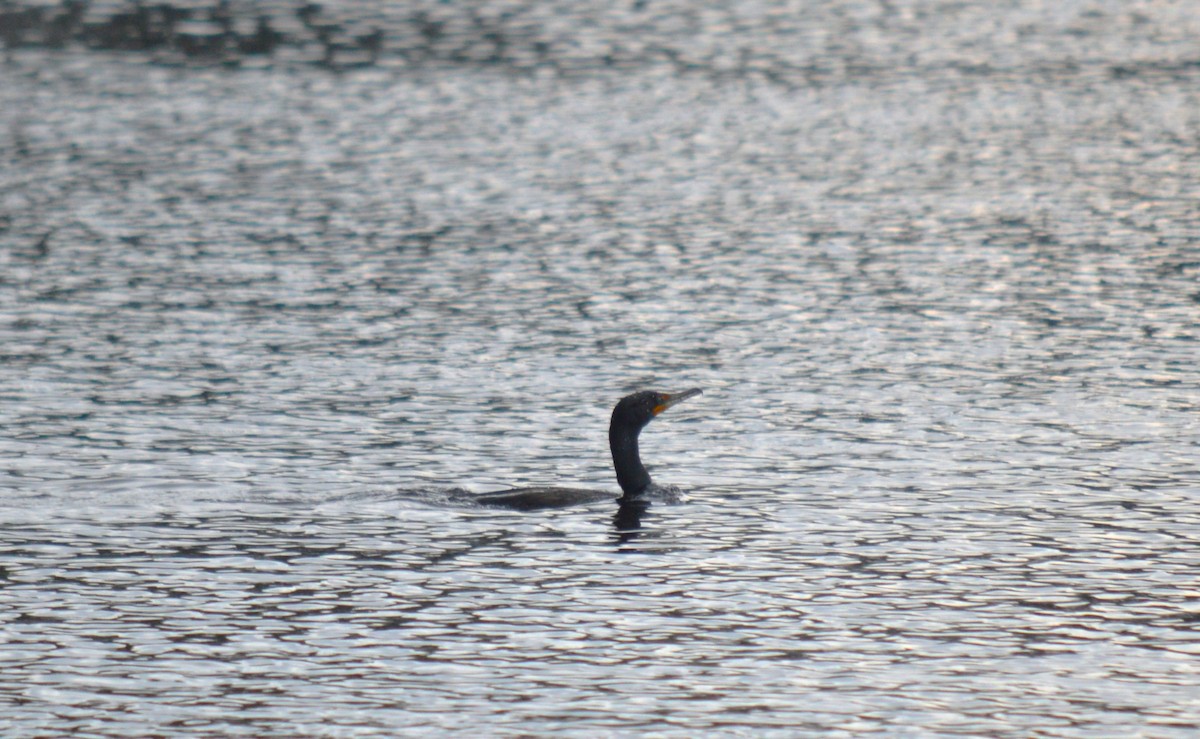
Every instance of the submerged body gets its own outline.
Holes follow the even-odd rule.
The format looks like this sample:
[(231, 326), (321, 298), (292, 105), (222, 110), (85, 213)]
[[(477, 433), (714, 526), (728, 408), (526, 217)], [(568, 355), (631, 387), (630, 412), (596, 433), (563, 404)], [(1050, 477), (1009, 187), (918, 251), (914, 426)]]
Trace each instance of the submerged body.
[[(671, 394), (652, 391), (642, 391), (622, 398), (615, 407), (610, 421), (609, 438), (615, 473), (622, 492), (619, 501), (647, 500), (678, 501), (680, 497), (678, 489), (655, 485), (640, 459), (638, 441), (641, 430), (658, 414), (681, 401), (701, 393), (700, 389), (691, 389), (679, 393)], [(550, 487), (528, 487), (479, 495), (475, 500), (478, 505), (524, 510), (531, 510), (564, 507), (604, 500), (619, 500), (613, 492), (578, 488)]]
[(615, 501), (619, 498), (614, 492), (579, 488), (570, 488), (545, 486), (514, 489), (478, 495), (474, 500), (477, 504), (488, 507), (496, 507), (524, 511), (565, 507), (605, 500)]

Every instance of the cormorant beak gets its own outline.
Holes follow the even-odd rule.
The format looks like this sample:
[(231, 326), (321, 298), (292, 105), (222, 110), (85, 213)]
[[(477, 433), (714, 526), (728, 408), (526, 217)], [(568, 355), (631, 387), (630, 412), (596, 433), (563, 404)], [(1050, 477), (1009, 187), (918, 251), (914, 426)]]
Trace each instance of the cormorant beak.
[(701, 394), (702, 390), (697, 387), (674, 394), (669, 394), (663, 393), (661, 402), (652, 409), (652, 413), (656, 416), (665, 410), (683, 401), (696, 395)]

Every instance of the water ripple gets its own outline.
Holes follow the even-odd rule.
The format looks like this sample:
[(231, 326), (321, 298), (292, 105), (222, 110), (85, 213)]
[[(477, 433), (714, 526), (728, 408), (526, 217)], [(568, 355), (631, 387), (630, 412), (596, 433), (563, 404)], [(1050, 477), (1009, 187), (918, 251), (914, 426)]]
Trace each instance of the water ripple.
[[(609, 734), (1190, 736), (1196, 729), (1197, 501), (1195, 358), (1198, 293), (1193, 20), (1177, 8), (1086, 3), (990, 9), (844, 4), (790, 17), (753, 8), (685, 14), (657, 4), (604, 11), (539, 4), (503, 55), (489, 62), (466, 17), (444, 18), (447, 36), (420, 59), (398, 40), (414, 17), (371, 16), (389, 33), (375, 65), (307, 64), (304, 44), (242, 67), (15, 44), (0, 93), (0, 311), (0, 693), (8, 697), (0, 735), (324, 735), (416, 733)], [(604, 435), (612, 403), (630, 389), (704, 387), (706, 392), (648, 427), (641, 448), (657, 480), (684, 488), (690, 502), (622, 516), (608, 503), (528, 515), (469, 506), (469, 495), (519, 485), (565, 484), (616, 491)]]

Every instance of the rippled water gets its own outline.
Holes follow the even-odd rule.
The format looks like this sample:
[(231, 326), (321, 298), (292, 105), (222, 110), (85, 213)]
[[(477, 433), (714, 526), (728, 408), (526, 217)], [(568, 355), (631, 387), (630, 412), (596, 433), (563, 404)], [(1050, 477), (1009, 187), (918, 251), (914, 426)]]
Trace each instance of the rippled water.
[[(1093, 4), (962, 6), (844, 3), (807, 14), (751, 5), (736, 13), (661, 11), (640, 37), (622, 16), (562, 15), (539, 26), (553, 58), (526, 66), (443, 58), (338, 73), (284, 61), (248, 68), (161, 65), (146, 57), (18, 48), (0, 81), (0, 685), (0, 735), (331, 735), (447, 732), (605, 734), (1191, 736), (1200, 722), (1197, 353), (1200, 348), (1200, 68), (1195, 63), (1196, 18), (1181, 6)], [(705, 394), (662, 415), (643, 434), (643, 452), (657, 480), (686, 488), (690, 501), (616, 523), (612, 504), (525, 514), (469, 507), (459, 493), (552, 483), (615, 489), (605, 444), (608, 409), (629, 389), (704, 387)]]

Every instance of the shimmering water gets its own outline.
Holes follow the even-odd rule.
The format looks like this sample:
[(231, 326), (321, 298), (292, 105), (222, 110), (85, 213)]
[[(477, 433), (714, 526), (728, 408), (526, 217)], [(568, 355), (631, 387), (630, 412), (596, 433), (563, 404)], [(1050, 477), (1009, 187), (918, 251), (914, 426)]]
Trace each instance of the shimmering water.
[[(19, 48), (0, 74), (0, 712), (0, 736), (489, 734), (1191, 736), (1200, 722), (1200, 463), (1196, 357), (1200, 347), (1200, 80), (1193, 14), (1180, 7), (1096, 3), (965, 5), (841, 3), (816, 12), (745, 5), (737, 14), (640, 5), (601, 16), (544, 11), (530, 37), (552, 39), (527, 63), (403, 57), (342, 74), (283, 59), (247, 68), (161, 65), (143, 56)], [(629, 389), (706, 390), (653, 422), (642, 440), (655, 479), (684, 487), (691, 501), (616, 524), (611, 504), (536, 513), (484, 510), (453, 502), (461, 493), (552, 483), (615, 489), (605, 444), (608, 409)]]

